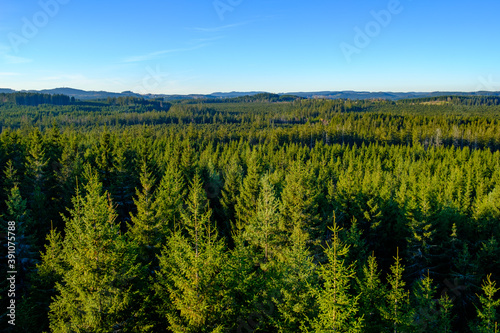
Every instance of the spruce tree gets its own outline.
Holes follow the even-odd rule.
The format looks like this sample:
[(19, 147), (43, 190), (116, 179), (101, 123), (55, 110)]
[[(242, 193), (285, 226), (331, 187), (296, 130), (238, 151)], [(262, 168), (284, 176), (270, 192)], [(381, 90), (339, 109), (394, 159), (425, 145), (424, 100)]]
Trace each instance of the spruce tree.
[(313, 326), (317, 332), (333, 331), (334, 332), (362, 332), (364, 327), (364, 318), (359, 312), (359, 301), (360, 295), (352, 296), (351, 284), (355, 276), (354, 265), (345, 263), (349, 252), (349, 246), (342, 242), (339, 236), (341, 230), (334, 220), (333, 227), (330, 229), (332, 233), (332, 238), (331, 242), (325, 250), (328, 261), (319, 268), (319, 275), (323, 285), (317, 293), (317, 297), (316, 301), (320, 312), (318, 318), (314, 321)]
[(234, 157), (224, 168), (223, 175), (224, 185), (221, 191), (221, 196), (220, 201), (223, 211), (224, 215), (225, 229), (231, 231), (232, 227), (235, 223), (236, 213), (235, 206), (236, 206), (243, 175), (243, 170), (241, 166)]
[(106, 332), (120, 330), (133, 330), (138, 320), (134, 315), (138, 306), (136, 297), (138, 293), (135, 286), (142, 275), (141, 267), (135, 263), (135, 257), (125, 239), (120, 233), (119, 224), (115, 221), (116, 215), (107, 192), (103, 193), (97, 174), (87, 167), (85, 175), (88, 182), (85, 186), (85, 196), (78, 189), (73, 201), (73, 207), (70, 211), (72, 218), (66, 218), (65, 236), (61, 256), (67, 269), (62, 273), (62, 281), (56, 284), (57, 295), (50, 306), (50, 327), (53, 332), (79, 331), (84, 332)]
[(168, 166), (155, 193), (156, 218), (160, 223), (162, 239), (160, 243), (164, 244), (167, 236), (175, 229), (179, 228), (182, 220), (181, 215), (184, 198), (186, 193), (185, 184), (181, 170), (173, 163), (168, 165)]
[(380, 271), (374, 254), (372, 253), (363, 267), (361, 272), (356, 279), (361, 296), (359, 300), (360, 306), (360, 313), (364, 314), (364, 319), (367, 324), (366, 327), (366, 332), (378, 333), (382, 331), (384, 326), (383, 325), (381, 309), (384, 303), (386, 290), (380, 279)]
[(285, 185), (281, 196), (282, 204), (281, 210), (282, 218), (281, 227), (289, 232), (293, 230), (293, 235), (301, 238), (300, 242), (310, 243), (311, 239), (318, 235), (317, 222), (318, 222), (317, 205), (317, 199), (318, 193), (315, 185), (313, 181), (313, 175), (310, 166), (303, 165), (302, 162), (295, 162), (290, 168), (285, 179)]
[(151, 173), (147, 168), (147, 164), (143, 164), (140, 177), (142, 190), (136, 189), (137, 198), (133, 200), (137, 208), (137, 213), (131, 217), (132, 224), (129, 226), (128, 233), (129, 238), (133, 241), (138, 248), (140, 261), (147, 265), (152, 264), (156, 259), (156, 255), (159, 254), (164, 237), (162, 223), (158, 218), (156, 214), (156, 209), (158, 202), (154, 200), (153, 188), (155, 180)]
[(256, 209), (259, 192), (259, 182), (260, 162), (256, 151), (253, 151), (250, 159), (248, 162), (246, 175), (243, 180), (235, 208), (236, 216), (236, 223), (233, 232), (240, 232), (245, 228), (247, 223), (254, 217)]
[(433, 280), (430, 278), (429, 273), (422, 279), (418, 280), (415, 284), (413, 294), (413, 307), (414, 311), (413, 332), (432, 333), (450, 332), (451, 322), (451, 311), (452, 303), (445, 293), (439, 300), (435, 298), (437, 290), (437, 287), (433, 285)]
[(276, 244), (278, 233), (279, 212), (278, 211), (279, 203), (275, 196), (275, 192), (267, 173), (261, 180), (261, 191), (258, 198), (255, 215), (249, 222), (244, 232), (244, 238), (251, 244), (259, 248), (264, 258), (264, 262), (268, 262), (272, 256), (276, 254)]
[(226, 260), (224, 249), (224, 243), (219, 238), (216, 230), (211, 220), (211, 212), (199, 174), (197, 172), (190, 184), (188, 197), (186, 199), (179, 230), (168, 237), (167, 244), (161, 254), (155, 287), (157, 295), (163, 302), (157, 311), (168, 321), (169, 329), (175, 332), (214, 332), (221, 331), (220, 319), (223, 314), (224, 305), (221, 300), (225, 299), (224, 292), (220, 287), (218, 276)]
[(408, 332), (412, 321), (413, 314), (411, 310), (409, 299), (409, 291), (405, 290), (406, 283), (403, 279), (404, 267), (401, 263), (401, 259), (399, 256), (399, 250), (398, 248), (397, 255), (394, 259), (395, 263), (390, 268), (392, 273), (387, 276), (387, 280), (389, 284), (389, 289), (386, 295), (386, 303), (382, 310), (383, 315), (388, 325), (394, 333), (403, 332)]
[(498, 332), (498, 322), (497, 309), (500, 305), (500, 301), (495, 295), (500, 289), (496, 287), (496, 281), (491, 281), (491, 275), (488, 275), (483, 282), (482, 287), (483, 294), (478, 295), (479, 301), (481, 305), (480, 307), (476, 306), (478, 321), (472, 326), (471, 324), (471, 331), (479, 333), (494, 333)]

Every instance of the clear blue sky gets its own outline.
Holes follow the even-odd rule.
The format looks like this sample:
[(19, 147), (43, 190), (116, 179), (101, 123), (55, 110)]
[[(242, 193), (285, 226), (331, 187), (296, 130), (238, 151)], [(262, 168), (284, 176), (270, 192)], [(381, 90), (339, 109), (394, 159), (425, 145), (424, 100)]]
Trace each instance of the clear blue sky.
[[(259, 90), (273, 92), (333, 90), (364, 90), (373, 91), (500, 90), (500, 4), (499, 0), (455, 1), (405, 0), (318, 0), (314, 1), (278, 0), (137, 0), (0, 0), (0, 88), (37, 89), (68, 87), (90, 90), (126, 91), (174, 94)], [(377, 22), (372, 12), (381, 13)]]

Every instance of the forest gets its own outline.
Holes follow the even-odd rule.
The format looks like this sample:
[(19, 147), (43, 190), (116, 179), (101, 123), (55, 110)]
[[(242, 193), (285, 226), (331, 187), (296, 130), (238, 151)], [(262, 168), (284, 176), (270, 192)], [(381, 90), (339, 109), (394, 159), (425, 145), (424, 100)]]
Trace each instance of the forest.
[[(308, 99), (268, 94), (225, 99), (169, 100), (124, 97), (82, 102), (66, 96), (18, 93), (0, 94), (0, 212), (2, 252), (0, 266), (0, 326), (4, 332), (437, 332), (499, 333), (500, 274), (500, 98), (447, 96), (396, 101)], [(10, 262), (15, 259), (15, 284), (10, 283)], [(14, 299), (15, 315), (8, 308)], [(15, 285), (15, 297), (7, 296)], [(15, 235), (15, 246), (8, 240)]]

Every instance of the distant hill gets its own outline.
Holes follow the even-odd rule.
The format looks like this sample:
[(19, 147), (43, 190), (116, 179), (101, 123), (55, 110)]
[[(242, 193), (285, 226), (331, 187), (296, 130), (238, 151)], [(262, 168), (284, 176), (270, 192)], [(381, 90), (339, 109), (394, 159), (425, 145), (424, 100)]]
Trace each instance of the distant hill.
[(31, 90), (28, 92), (34, 92), (46, 94), (61, 94), (76, 98), (82, 100), (106, 99), (109, 97), (121, 97), (125, 96), (142, 97), (141, 95), (129, 91), (120, 93), (116, 93), (103, 91), (88, 91), (70, 88), (56, 88), (54, 89), (48, 89), (36, 91), (37, 90)]
[[(319, 91), (315, 92), (291, 92), (275, 94), (280, 96), (289, 95), (305, 98), (351, 99), (353, 100), (370, 99), (381, 99), (394, 100), (420, 98), (444, 96), (500, 96), (500, 92), (491, 92), (487, 91), (473, 92), (379, 92), (357, 91)], [(120, 93), (101, 91), (88, 91), (70, 88), (60, 88), (41, 90), (31, 90), (28, 92), (36, 92), (46, 94), (62, 94), (82, 100), (88, 100), (103, 99), (129, 96), (136, 97), (142, 97), (148, 99), (162, 98), (166, 100), (191, 99), (210, 99), (235, 98), (247, 96), (251, 96), (268, 93), (261, 91), (239, 92), (215, 92), (211, 94), (193, 94), (185, 95), (151, 94), (143, 95), (129, 91), (125, 91)], [(7, 88), (0, 88), (0, 93), (12, 93), (17, 91)]]
[(0, 93), (13, 93), (17, 91), (10, 89), (0, 88)]
[(394, 100), (418, 98), (448, 96), (500, 96), (500, 92), (489, 92), (485, 91), (481, 92), (377, 92), (355, 91), (321, 91), (319, 92), (291, 92), (287, 94), (308, 98), (317, 98), (340, 99), (383, 99)]

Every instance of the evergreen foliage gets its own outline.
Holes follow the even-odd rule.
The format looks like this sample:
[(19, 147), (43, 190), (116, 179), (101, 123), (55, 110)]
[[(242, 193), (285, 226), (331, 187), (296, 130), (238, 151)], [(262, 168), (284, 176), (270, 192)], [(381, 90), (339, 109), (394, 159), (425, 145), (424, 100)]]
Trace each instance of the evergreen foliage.
[[(83, 102), (26, 94), (0, 95), (0, 234), (6, 234), (9, 221), (16, 222), (17, 330), (24, 332), (163, 332), (251, 332), (341, 331), (381, 332), (495, 332), (499, 294), (495, 282), (500, 278), (500, 106), (496, 97), (470, 97), (450, 96), (402, 101), (301, 99), (260, 94), (251, 98), (161, 101), (127, 98)], [(0, 305), (6, 310), (6, 260), (1, 262)], [(3, 236), (2, 257), (8, 256)], [(332, 210), (338, 218), (331, 229)]]

